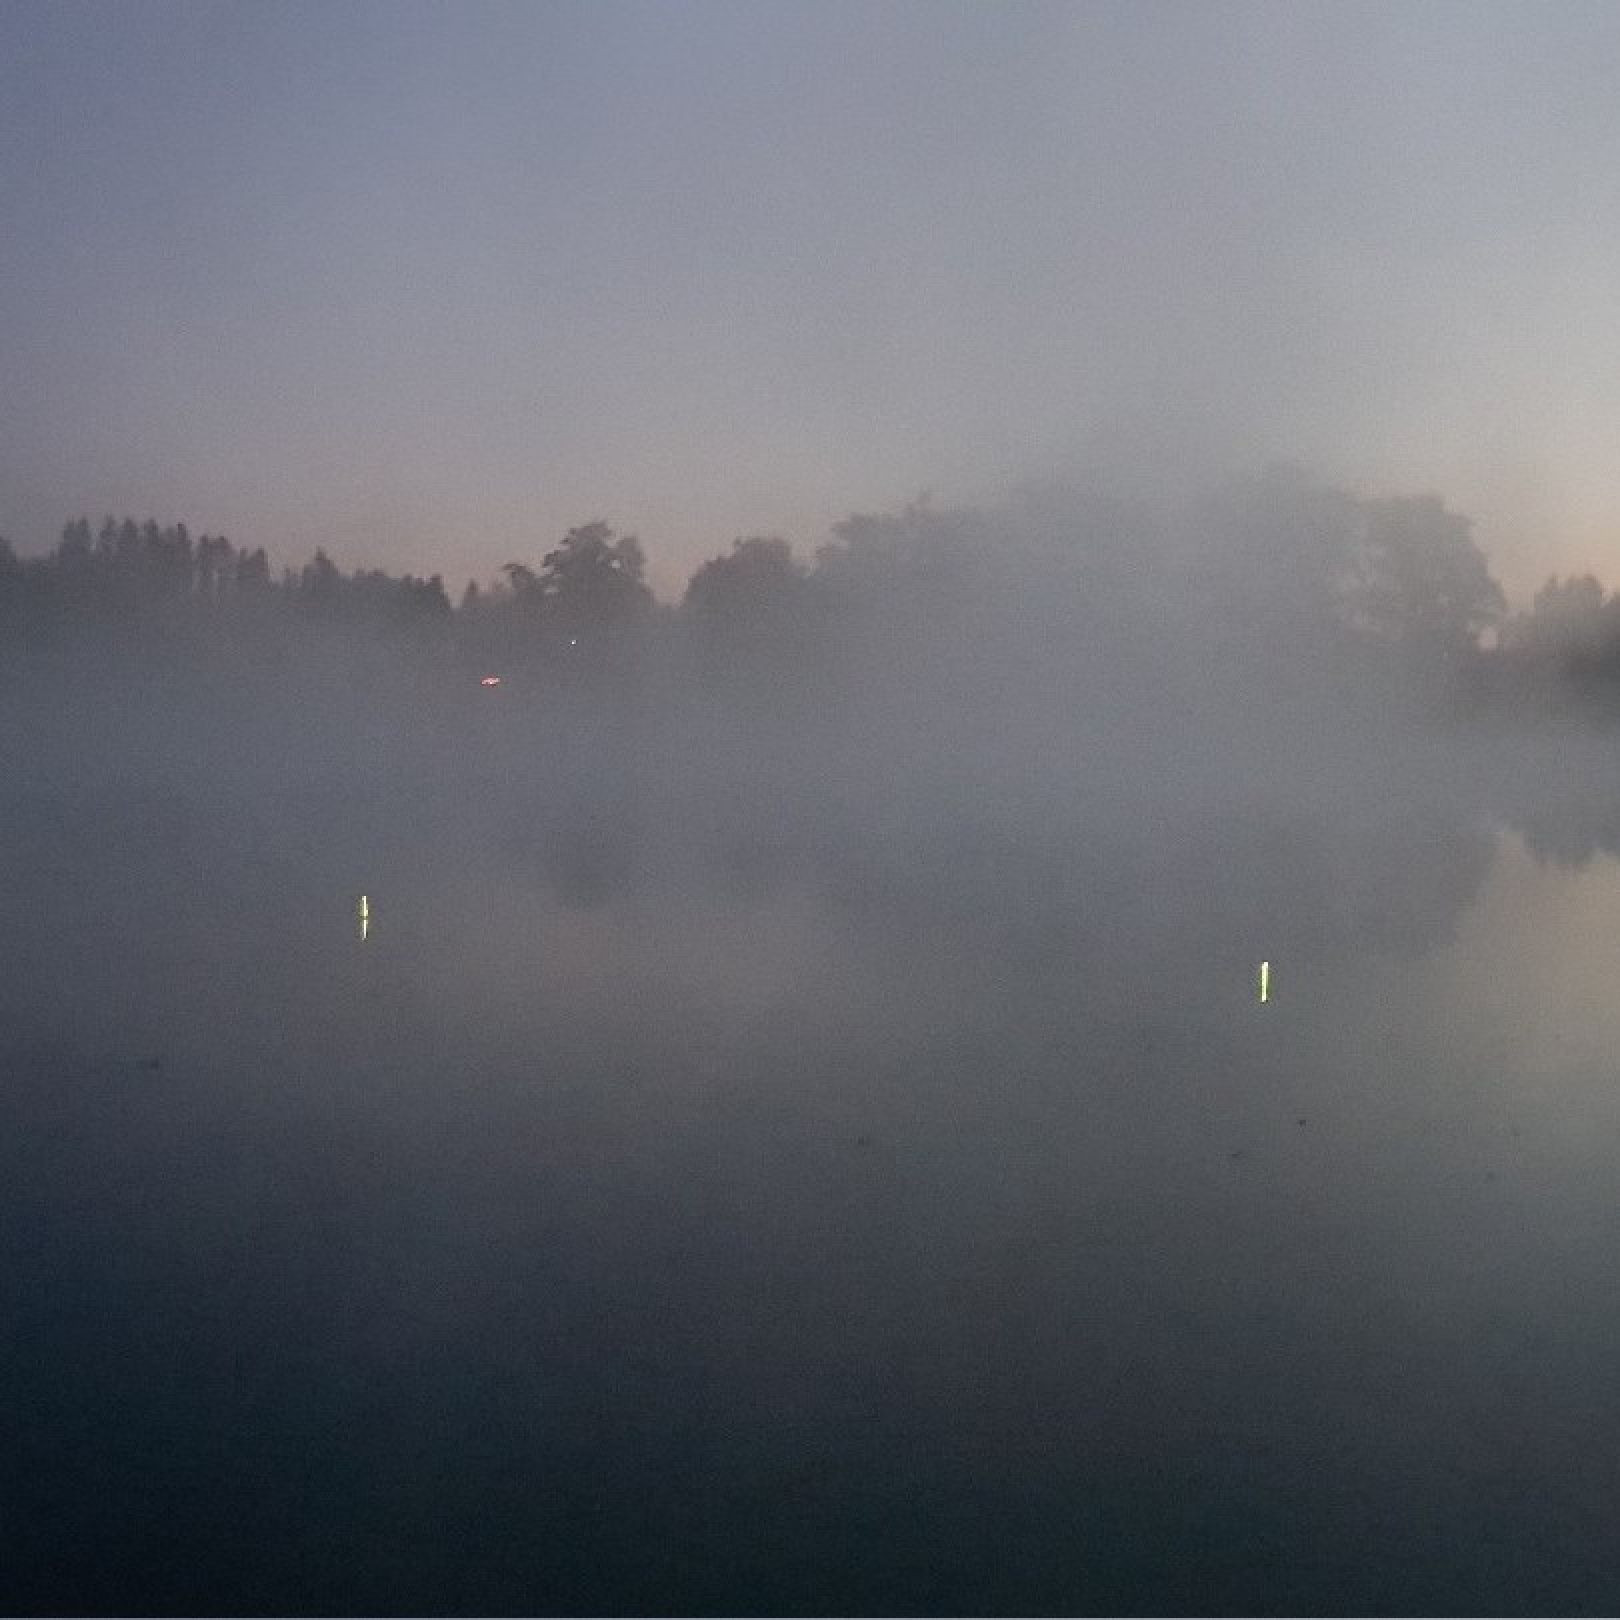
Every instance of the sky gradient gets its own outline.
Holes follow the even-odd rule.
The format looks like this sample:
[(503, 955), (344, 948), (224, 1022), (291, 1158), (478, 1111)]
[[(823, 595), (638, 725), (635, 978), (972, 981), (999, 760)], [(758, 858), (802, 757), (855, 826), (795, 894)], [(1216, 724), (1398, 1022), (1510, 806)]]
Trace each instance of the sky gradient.
[(808, 549), (849, 510), (984, 496), (1022, 479), (1080, 475), (1143, 488), (1288, 457), (1366, 491), (1437, 490), (1468, 513), (1510, 592), (1521, 599), (1547, 572), (1589, 568), (1620, 585), (1620, 9), (1599, 5), (487, 4), (13, 4), (0, 17), (0, 533), (34, 551), (78, 513), (179, 519), (292, 562), (324, 544), (340, 563), (486, 577), (510, 558), (536, 559), (570, 525), (600, 517), (641, 535), (662, 593), (740, 533), (779, 532)]

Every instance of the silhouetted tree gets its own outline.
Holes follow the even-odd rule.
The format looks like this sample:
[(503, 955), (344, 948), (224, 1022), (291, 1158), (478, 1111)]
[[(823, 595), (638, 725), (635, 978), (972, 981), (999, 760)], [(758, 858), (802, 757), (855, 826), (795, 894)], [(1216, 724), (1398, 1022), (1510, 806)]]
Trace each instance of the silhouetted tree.
[(1562, 581), (1550, 577), (1535, 594), (1529, 614), (1519, 614), (1504, 627), (1503, 644), (1509, 649), (1527, 652), (1539, 658), (1565, 661), (1590, 667), (1596, 664), (1620, 636), (1620, 600), (1606, 596), (1600, 581), (1589, 575)]
[(244, 552), (238, 554), (235, 569), (235, 583), (239, 592), (247, 596), (253, 596), (270, 591), (271, 583), (269, 564), (265, 549), (261, 547), (250, 553)]
[(225, 593), (232, 582), (233, 552), (229, 542), (225, 538), (203, 535), (197, 544), (195, 556), (196, 591), (202, 600), (212, 603)]
[(794, 560), (788, 541), (778, 538), (753, 537), (734, 541), (731, 553), (703, 563), (689, 581), (683, 605), (702, 670), (712, 678), (730, 670), (757, 682), (775, 663), (790, 667), (803, 647), (808, 621), (807, 571)]
[(532, 604), (537, 608), (543, 596), (538, 575), (527, 565), (513, 561), (503, 565), (501, 572), (505, 575), (510, 595)]
[(1350, 553), (1349, 576), (1342, 588), (1341, 613), (1352, 628), (1380, 640), (1447, 654), (1475, 647), (1482, 632), (1500, 623), (1506, 601), (1471, 533), (1468, 518), (1448, 510), (1437, 496), (1421, 496), (1362, 501)]
[(1476, 656), (1481, 632), (1500, 621), (1505, 600), (1470, 532), (1468, 521), (1433, 496), (1368, 500), (1317, 483), (1295, 468), (1281, 467), (1228, 488), (1212, 507), (1207, 563), (1194, 565), (1197, 590), (1182, 627), (1218, 663), (1263, 667), (1299, 688), (1300, 681), (1384, 700), (1394, 682), (1416, 693), (1436, 685), (1447, 692)]
[(317, 550), (313, 559), (305, 565), (298, 577), (296, 585), (296, 595), (301, 605), (319, 614), (331, 617), (336, 615), (344, 581), (340, 572), (322, 548)]
[(53, 558), (58, 567), (64, 570), (83, 570), (90, 566), (92, 559), (92, 541), (89, 520), (81, 518), (65, 525)]
[(633, 536), (618, 538), (607, 524), (599, 521), (571, 529), (558, 547), (544, 556), (536, 585), (550, 621), (564, 635), (581, 636), (622, 627), (644, 616), (652, 606), (652, 596), (644, 581), (645, 560), (639, 540)]

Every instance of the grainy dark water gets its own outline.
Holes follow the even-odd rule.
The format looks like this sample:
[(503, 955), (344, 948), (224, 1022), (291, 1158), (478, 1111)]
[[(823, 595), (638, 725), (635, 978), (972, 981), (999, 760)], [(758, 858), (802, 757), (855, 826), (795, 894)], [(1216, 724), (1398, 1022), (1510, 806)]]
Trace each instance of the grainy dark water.
[(919, 915), (791, 884), (565, 903), (536, 887), (399, 855), (366, 868), (340, 849), (258, 862), (206, 816), (134, 839), (64, 810), (8, 842), (0, 1204), (6, 1609), (51, 1612), (1610, 1612), (1620, 1598), (1620, 1309), (1612, 1269), (1620, 1234), (1620, 865), (1538, 866), (1514, 834), (1425, 832), (1396, 880), (1354, 862), (1292, 909), (1283, 881), (1228, 928), (1160, 882), (1136, 909), (1128, 880), (1066, 931), (1011, 942), (949, 909)]

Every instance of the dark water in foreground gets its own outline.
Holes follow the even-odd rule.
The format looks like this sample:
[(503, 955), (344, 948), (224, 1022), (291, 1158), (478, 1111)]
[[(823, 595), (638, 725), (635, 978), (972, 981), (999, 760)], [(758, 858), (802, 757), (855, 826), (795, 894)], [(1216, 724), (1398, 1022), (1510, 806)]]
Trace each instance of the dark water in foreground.
[[(218, 891), (187, 884), (185, 847), (164, 901), (36, 853), (13, 873), (6, 929), (0, 1203), (4, 1607), (12, 1612), (1611, 1612), (1620, 1601), (1620, 1198), (1620, 863), (1541, 867), (1509, 833), (1431, 938), (1313, 940), (1307, 919), (1209, 937), (1167, 915), (1147, 931), (1013, 953), (938, 919), (866, 931), (804, 892), (565, 909), (493, 880), (471, 895), (427, 868), (373, 883), (371, 937), (358, 940), (352, 886), (318, 872), (303, 889), (243, 864)], [(1255, 995), (1260, 958), (1272, 959), (1272, 1000)]]

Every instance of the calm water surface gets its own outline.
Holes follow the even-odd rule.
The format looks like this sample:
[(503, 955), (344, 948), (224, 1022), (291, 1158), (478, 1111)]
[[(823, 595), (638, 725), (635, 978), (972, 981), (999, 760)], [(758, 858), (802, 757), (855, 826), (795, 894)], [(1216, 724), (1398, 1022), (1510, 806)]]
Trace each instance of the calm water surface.
[(655, 890), (581, 909), (401, 857), (358, 877), (338, 860), (258, 867), (221, 833), (148, 852), (165, 885), (66, 858), (48, 836), (13, 850), (5, 959), (3, 1242), (6, 1609), (123, 1612), (1611, 1612), (1620, 1601), (1620, 1289), (1620, 863), (1539, 864), (1514, 833), (1462, 835), (1384, 874), (1350, 856), (1293, 905), (1281, 880), (1228, 920), (1179, 901), (1163, 870), (1134, 916), (1129, 876), (1071, 935), (1009, 941), (946, 911), (858, 921), (847, 903), (791, 884), (699, 902)]

